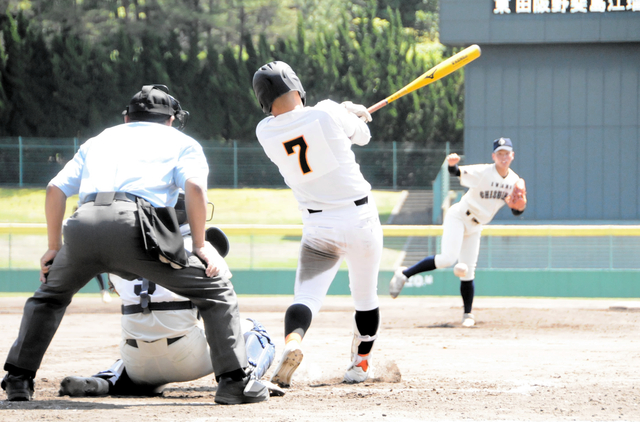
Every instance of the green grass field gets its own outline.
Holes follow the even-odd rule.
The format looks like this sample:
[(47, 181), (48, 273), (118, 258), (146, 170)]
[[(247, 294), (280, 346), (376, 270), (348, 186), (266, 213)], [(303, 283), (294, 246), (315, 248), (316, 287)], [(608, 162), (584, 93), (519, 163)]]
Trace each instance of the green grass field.
[[(277, 225), (301, 225), (301, 215), (292, 192), (288, 189), (212, 189), (208, 191), (208, 199), (215, 205), (213, 218), (207, 225), (244, 224)], [(257, 236), (242, 235), (229, 236), (231, 250), (226, 259), (231, 268), (295, 268), (297, 264), (299, 241), (299, 237), (264, 235)], [(45, 223), (44, 205), (46, 192), (42, 189), (0, 189), (0, 223)], [(39, 267), (39, 260), (46, 247), (46, 235), (21, 235), (1, 234), (0, 239), (0, 268), (16, 268), (31, 269)], [(381, 222), (386, 222), (401, 195), (399, 191), (374, 191), (373, 194), (379, 210)], [(389, 250), (383, 257), (383, 267), (391, 267), (397, 258), (398, 250)], [(73, 196), (67, 200), (66, 217), (70, 215), (77, 204), (78, 196)]]
[[(290, 189), (209, 189), (208, 194), (209, 201), (214, 204), (214, 216), (210, 224), (301, 224), (301, 218), (296, 201)], [(45, 190), (33, 188), (14, 189), (0, 188), (0, 222), (11, 223), (45, 223), (44, 205), (45, 201)], [(400, 197), (401, 191), (373, 191), (379, 211), (381, 221), (384, 225)], [(77, 204), (78, 196), (73, 196), (67, 199), (66, 217), (70, 215)]]

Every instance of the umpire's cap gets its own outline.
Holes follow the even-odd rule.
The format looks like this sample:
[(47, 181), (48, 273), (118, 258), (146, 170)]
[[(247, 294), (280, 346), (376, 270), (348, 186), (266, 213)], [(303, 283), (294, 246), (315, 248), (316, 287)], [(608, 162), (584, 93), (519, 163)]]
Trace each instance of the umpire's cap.
[(173, 96), (169, 95), (169, 90), (167, 86), (159, 84), (144, 85), (141, 90), (132, 97), (128, 105), (122, 114), (128, 116), (133, 121), (139, 121), (162, 122), (174, 115), (180, 123), (180, 131), (185, 126), (189, 115), (188, 111), (182, 109), (179, 102)]
[(288, 64), (280, 61), (276, 61), (266, 64), (256, 71), (253, 78), (253, 89), (262, 109), (265, 114), (270, 114), (273, 102), (282, 95), (294, 90), (299, 92), (303, 105), (306, 103), (306, 94), (300, 81), (296, 74)]

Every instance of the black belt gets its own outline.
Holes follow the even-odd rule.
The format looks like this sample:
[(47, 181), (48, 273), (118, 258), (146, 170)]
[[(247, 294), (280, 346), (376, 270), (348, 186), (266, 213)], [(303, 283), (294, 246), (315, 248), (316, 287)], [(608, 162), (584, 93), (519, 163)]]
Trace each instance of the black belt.
[(179, 301), (177, 302), (150, 302), (146, 308), (144, 308), (139, 304), (133, 305), (122, 305), (121, 310), (123, 315), (127, 315), (139, 313), (143, 313), (144, 309), (148, 309), (150, 311), (165, 311), (176, 310), (193, 309), (197, 307), (190, 301)]
[[(133, 339), (126, 339), (125, 342), (128, 345), (135, 348), (138, 348), (138, 345), (137, 340)], [(185, 336), (179, 336), (181, 337), (171, 338), (167, 338), (167, 345), (170, 345), (176, 342), (184, 337)]]
[[(354, 201), (354, 203), (356, 206), (360, 206), (368, 203), (368, 196), (365, 196), (364, 198)], [(309, 214), (322, 212), (322, 210), (316, 210), (308, 209)]]
[[(476, 224), (480, 224), (480, 222), (474, 217), (472, 217), (471, 220), (473, 222)], [(467, 216), (471, 216), (472, 215), (470, 211), (468, 210), (467, 209), (466, 214)]]
[(136, 202), (136, 196), (127, 192), (98, 192), (96, 193), (92, 193), (85, 196), (84, 203), (91, 202), (95, 202), (95, 206), (102, 205), (108, 205), (115, 201)]

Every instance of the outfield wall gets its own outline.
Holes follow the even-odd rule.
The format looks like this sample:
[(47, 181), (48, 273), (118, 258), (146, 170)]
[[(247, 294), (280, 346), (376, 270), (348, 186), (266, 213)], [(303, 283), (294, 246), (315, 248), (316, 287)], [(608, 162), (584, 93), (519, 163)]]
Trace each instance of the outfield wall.
[[(481, 248), (476, 275), (476, 296), (575, 297), (640, 298), (640, 225), (489, 225), (484, 227)], [(234, 275), (232, 281), (238, 294), (255, 295), (292, 295), (297, 254), (302, 229), (300, 225), (265, 226), (259, 225), (227, 225), (220, 227), (235, 240), (232, 248), (234, 257), (226, 257)], [(437, 244), (442, 232), (442, 226), (402, 226), (384, 225), (383, 230), (385, 241), (385, 254), (400, 257), (409, 250), (410, 239), (430, 240), (419, 250), (418, 259), (438, 252)], [(402, 295), (459, 295), (459, 282), (449, 268), (413, 276)], [(38, 270), (0, 267), (0, 292), (34, 292), (40, 284)], [(5, 233), (17, 239), (20, 235), (46, 235), (46, 227), (41, 224), (0, 224), (0, 234)], [(388, 295), (388, 284), (399, 262), (391, 263), (381, 266), (378, 288), (379, 295)], [(341, 268), (328, 293), (332, 295), (349, 295), (348, 272)], [(98, 283), (93, 281), (80, 291), (86, 293), (98, 292)], [(293, 260), (290, 266), (281, 265), (282, 254)], [(260, 241), (261, 236), (276, 237), (276, 243)], [(256, 257), (274, 251), (278, 256)], [(241, 236), (250, 238), (243, 249)], [(17, 255), (31, 251), (34, 246), (29, 246)], [(259, 267), (264, 262), (270, 264), (272, 268)], [(5, 252), (11, 253), (11, 242)]]
[[(476, 274), (476, 296), (566, 297), (613, 298), (640, 298), (640, 270), (633, 269), (617, 270), (564, 270), (560, 269), (548, 270), (525, 270), (477, 269)], [(262, 270), (234, 270), (232, 280), (237, 293), (243, 295), (292, 295), (295, 270), (291, 269), (275, 270), (260, 269)], [(450, 269), (445, 269), (421, 274), (410, 278), (401, 295), (422, 296), (443, 296), (459, 294), (459, 282)], [(0, 292), (21, 292), (32, 293), (40, 286), (38, 270), (0, 270)], [(328, 295), (349, 295), (348, 272), (341, 269), (329, 290)], [(393, 273), (389, 271), (381, 271), (379, 276), (378, 291), (380, 295), (388, 295), (388, 285)], [(84, 293), (99, 293), (97, 282), (92, 281), (79, 292)]]

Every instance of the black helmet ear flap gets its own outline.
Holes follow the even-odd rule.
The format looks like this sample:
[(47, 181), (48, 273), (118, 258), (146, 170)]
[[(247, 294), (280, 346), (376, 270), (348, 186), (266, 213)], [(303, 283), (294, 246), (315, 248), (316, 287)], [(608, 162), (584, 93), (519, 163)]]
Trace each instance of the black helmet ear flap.
[(188, 111), (182, 109), (178, 100), (173, 97), (174, 96), (169, 95), (174, 113), (175, 118), (179, 121), (179, 125), (177, 129), (179, 130), (183, 130), (187, 123), (190, 115)]

